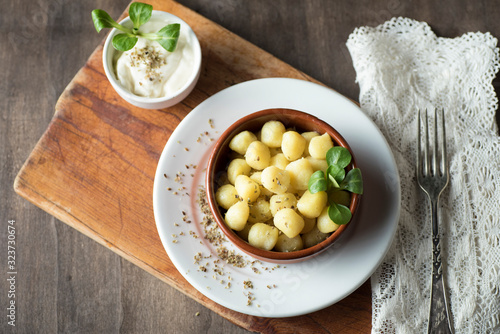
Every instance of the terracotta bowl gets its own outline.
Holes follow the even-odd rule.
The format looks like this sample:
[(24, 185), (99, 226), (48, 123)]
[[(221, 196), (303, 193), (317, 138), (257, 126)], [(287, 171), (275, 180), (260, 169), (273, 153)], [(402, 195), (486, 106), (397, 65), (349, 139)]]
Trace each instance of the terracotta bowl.
[[(209, 205), (216, 222), (227, 238), (238, 248), (245, 253), (257, 259), (273, 263), (290, 263), (303, 261), (321, 253), (334, 244), (353, 223), (352, 219), (348, 224), (342, 225), (325, 240), (317, 245), (299, 251), (287, 252), (268, 251), (254, 247), (242, 239), (231, 229), (225, 223), (223, 214), (224, 210), (218, 206), (215, 197), (215, 193), (218, 187), (216, 178), (223, 173), (228, 166), (230, 150), (229, 143), (235, 135), (245, 130), (256, 132), (268, 121), (275, 120), (282, 122), (286, 128), (292, 128), (300, 133), (307, 131), (315, 131), (321, 134), (328, 133), (331, 137), (335, 145), (347, 148), (352, 156), (352, 162), (346, 169), (356, 168), (356, 164), (353, 152), (345, 140), (333, 127), (321, 120), (309, 114), (300, 111), (288, 109), (266, 109), (248, 115), (235, 122), (226, 130), (216, 142), (208, 162), (206, 176), (206, 186)], [(351, 194), (350, 211), (354, 216), (360, 200), (360, 195)]]

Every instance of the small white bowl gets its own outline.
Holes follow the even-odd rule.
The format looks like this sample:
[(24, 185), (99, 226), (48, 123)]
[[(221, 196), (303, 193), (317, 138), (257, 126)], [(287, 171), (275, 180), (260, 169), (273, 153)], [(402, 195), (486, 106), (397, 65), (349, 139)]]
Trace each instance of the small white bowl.
[[(169, 20), (168, 22), (181, 24), (181, 30), (186, 31), (193, 45), (194, 53), (194, 70), (184, 86), (173, 94), (162, 97), (154, 98), (139, 96), (134, 94), (121, 85), (116, 76), (113, 61), (115, 53), (120, 51), (115, 50), (112, 44), (112, 40), (115, 35), (122, 32), (113, 28), (106, 39), (103, 51), (103, 66), (107, 77), (112, 86), (119, 95), (125, 100), (131, 104), (138, 107), (148, 109), (161, 109), (169, 107), (181, 102), (184, 98), (188, 96), (195, 86), (199, 78), (201, 70), (201, 63), (202, 57), (200, 44), (195, 34), (189, 25), (175, 15), (166, 12), (153, 10), (152, 18)], [(125, 26), (132, 27), (132, 23), (129, 17), (119, 22)]]

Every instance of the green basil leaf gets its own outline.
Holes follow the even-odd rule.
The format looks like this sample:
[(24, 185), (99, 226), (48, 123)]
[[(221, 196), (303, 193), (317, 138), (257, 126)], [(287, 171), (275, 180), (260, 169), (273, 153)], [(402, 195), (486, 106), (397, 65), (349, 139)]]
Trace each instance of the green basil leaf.
[(92, 19), (96, 30), (99, 32), (104, 28), (115, 28), (120, 29), (120, 25), (110, 17), (110, 15), (103, 10), (99, 9), (96, 9), (92, 11)]
[(126, 51), (132, 49), (135, 45), (137, 43), (138, 39), (137, 37), (132, 37), (127, 34), (118, 34), (114, 36), (112, 40), (112, 44), (115, 49), (119, 51)]
[(351, 212), (346, 206), (334, 203), (328, 207), (328, 213), (329, 217), (334, 223), (338, 225), (342, 225), (346, 224), (350, 221), (352, 217), (352, 213)]
[(312, 174), (309, 180), (308, 185), (309, 193), (314, 194), (321, 191), (326, 191), (327, 189), (327, 182), (324, 175), (323, 171), (319, 170)]
[(328, 165), (336, 165), (342, 168), (344, 168), (349, 165), (352, 159), (352, 157), (348, 149), (345, 148), (340, 146), (336, 146), (331, 148), (327, 151), (326, 158)]
[(154, 39), (166, 50), (170, 52), (174, 51), (177, 45), (178, 40), (180, 33), (180, 24), (176, 23), (174, 24), (170, 24), (164, 27), (156, 33), (157, 38)]
[(361, 171), (359, 168), (354, 168), (348, 172), (346, 176), (340, 185), (340, 189), (347, 190), (353, 193), (359, 194), (363, 194), (363, 183)]
[(332, 177), (333, 177), (336, 182), (336, 188), (340, 187), (337, 185), (340, 184), (343, 180), (345, 177), (345, 169), (336, 165), (330, 165), (329, 167), (328, 165), (327, 174)]
[(135, 2), (130, 5), (129, 10), (129, 16), (134, 26), (134, 31), (138, 30), (140, 26), (147, 22), (148, 22), (151, 17), (153, 8), (152, 5), (147, 4), (138, 2)]

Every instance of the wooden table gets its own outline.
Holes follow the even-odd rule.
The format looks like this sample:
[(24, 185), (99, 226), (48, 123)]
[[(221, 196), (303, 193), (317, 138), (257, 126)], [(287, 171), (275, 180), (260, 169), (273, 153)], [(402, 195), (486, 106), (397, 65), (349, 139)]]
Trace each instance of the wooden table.
[[(12, 187), (16, 175), (52, 119), (56, 100), (102, 39), (95, 31), (90, 20), (90, 10), (101, 7), (117, 18), (127, 6), (129, 0), (72, 2), (62, 0), (30, 2), (24, 0), (5, 4), (0, 22), (2, 46), (0, 53), (3, 77), (0, 95), (2, 118), (0, 125), (0, 154), (2, 158), (0, 185), (0, 244), (2, 263), (7, 263), (8, 222), (13, 220), (16, 233), (16, 328), (9, 326), (3, 315), (0, 332), (38, 333), (71, 332), (130, 332), (235, 333), (247, 332), (168, 285), (16, 195)], [(355, 2), (281, 0), (277, 1), (220, 1), (183, 0), (179, 2), (240, 36), (301, 71), (356, 101), (359, 89), (355, 82), (355, 75), (345, 41), (354, 28), (363, 25), (377, 25), (394, 16), (405, 16), (428, 22), (439, 36), (454, 37), (470, 31), (488, 31), (500, 37), (500, 11), (493, 0), (470, 3), (463, 1), (424, 1), (417, 3), (371, 1)], [(295, 328), (314, 328), (323, 333), (368, 333), (371, 326), (370, 286), (368, 281), (349, 297), (326, 310), (287, 320)], [(274, 332), (286, 328), (278, 321), (240, 317), (236, 320), (230, 313), (217, 312), (253, 331)], [(8, 305), (6, 296), (11, 287), (7, 270), (3, 264), (0, 276), (0, 307), (5, 310)]]

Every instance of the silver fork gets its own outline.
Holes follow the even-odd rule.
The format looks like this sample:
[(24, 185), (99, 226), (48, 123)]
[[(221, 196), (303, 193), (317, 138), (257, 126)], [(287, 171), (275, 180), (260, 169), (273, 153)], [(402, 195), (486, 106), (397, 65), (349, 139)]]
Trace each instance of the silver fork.
[[(441, 250), (439, 233), (438, 228), (438, 215), (437, 213), (439, 198), (441, 194), (448, 184), (449, 180), (449, 171), (446, 150), (444, 112), (442, 109), (439, 117), (440, 125), (438, 126), (438, 112), (434, 111), (434, 137), (432, 150), (429, 144), (429, 128), (428, 124), (427, 109), (425, 112), (423, 147), (421, 147), (421, 117), (419, 109), (418, 114), (417, 149), (417, 166), (416, 171), (417, 181), (422, 190), (427, 194), (430, 202), (432, 225), (432, 259), (433, 263), (432, 270), (431, 302), (430, 303), (428, 333), (453, 333), (451, 322), (451, 316), (448, 305), (444, 282), (441, 258)], [(438, 127), (441, 131), (441, 144), (438, 146)]]

